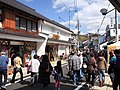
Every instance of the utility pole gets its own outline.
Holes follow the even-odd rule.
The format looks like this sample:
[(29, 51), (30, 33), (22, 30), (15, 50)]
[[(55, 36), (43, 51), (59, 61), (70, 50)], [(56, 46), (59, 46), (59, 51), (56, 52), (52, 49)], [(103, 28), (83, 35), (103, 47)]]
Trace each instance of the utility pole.
[(70, 28), (70, 21), (71, 11), (69, 9), (69, 30)]
[(115, 23), (116, 35), (116, 42), (120, 41), (119, 40), (119, 36), (118, 33), (119, 35), (118, 30), (118, 21), (117, 10), (115, 8)]

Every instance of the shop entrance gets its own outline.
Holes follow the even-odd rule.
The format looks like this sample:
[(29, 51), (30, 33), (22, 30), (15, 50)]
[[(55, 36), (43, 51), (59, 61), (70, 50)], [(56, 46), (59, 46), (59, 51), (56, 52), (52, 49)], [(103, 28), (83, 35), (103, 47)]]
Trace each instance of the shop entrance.
[(23, 61), (24, 49), (22, 45), (10, 45), (10, 53), (11, 61), (11, 65), (14, 65), (14, 62), (13, 61), (16, 56), (17, 55), (21, 57), (23, 63)]

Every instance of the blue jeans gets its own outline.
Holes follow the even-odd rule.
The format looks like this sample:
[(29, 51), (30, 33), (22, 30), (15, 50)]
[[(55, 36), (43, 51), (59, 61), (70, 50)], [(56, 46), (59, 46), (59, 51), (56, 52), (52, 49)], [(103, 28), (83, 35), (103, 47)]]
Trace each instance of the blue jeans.
[(105, 70), (103, 70), (99, 69), (99, 80), (100, 82), (104, 82), (105, 80)]
[(81, 70), (73, 70), (73, 82), (76, 83), (77, 82), (76, 79), (76, 75), (78, 75), (78, 82), (80, 82), (80, 72), (79, 71)]
[(80, 68), (80, 77), (83, 77), (84, 75), (83, 71), (82, 73), (82, 68)]

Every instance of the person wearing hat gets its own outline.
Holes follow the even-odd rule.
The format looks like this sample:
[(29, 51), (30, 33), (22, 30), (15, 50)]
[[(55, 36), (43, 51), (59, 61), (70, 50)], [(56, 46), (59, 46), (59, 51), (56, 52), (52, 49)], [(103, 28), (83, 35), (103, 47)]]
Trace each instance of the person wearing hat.
[[(5, 55), (5, 52), (1, 52), (0, 61), (0, 90), (2, 89), (6, 89), (5, 85), (7, 81), (7, 69), (8, 63), (8, 59)], [(4, 82), (2, 82), (3, 77), (1, 76), (4, 76)]]

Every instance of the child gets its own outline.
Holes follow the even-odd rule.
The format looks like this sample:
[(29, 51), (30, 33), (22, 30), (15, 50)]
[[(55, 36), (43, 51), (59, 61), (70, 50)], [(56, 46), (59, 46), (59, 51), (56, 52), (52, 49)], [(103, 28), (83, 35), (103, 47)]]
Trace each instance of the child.
[(52, 73), (53, 77), (54, 75), (55, 83), (55, 90), (60, 90), (60, 75), (56, 72), (55, 68)]
[[(57, 64), (58, 65), (54, 67), (53, 74), (55, 81), (55, 90), (60, 90), (60, 78), (63, 77), (63, 73), (61, 65), (61, 61), (58, 61)], [(61, 75), (60, 76), (60, 74), (61, 74)]]

